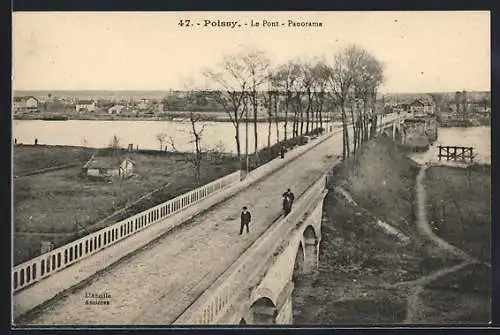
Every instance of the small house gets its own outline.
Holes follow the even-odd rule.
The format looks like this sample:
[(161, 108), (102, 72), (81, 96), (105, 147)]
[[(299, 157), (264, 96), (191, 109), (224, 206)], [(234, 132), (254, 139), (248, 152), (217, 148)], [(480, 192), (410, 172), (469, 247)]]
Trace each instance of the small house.
[(115, 105), (113, 106), (108, 109), (108, 113), (111, 114), (120, 114), (125, 107), (121, 105)]
[(434, 113), (433, 112), (432, 103), (426, 100), (422, 99), (417, 99), (419, 100), (416, 100), (410, 104), (409, 103), (410, 112), (414, 114), (414, 116), (422, 116), (430, 114)]
[(91, 100), (77, 100), (75, 104), (75, 111), (78, 112), (92, 112), (96, 111), (96, 105), (95, 101)]
[(136, 167), (136, 163), (128, 157), (122, 157), (102, 156), (100, 157), (94, 157), (89, 160), (83, 167), (83, 171), (85, 175), (89, 177), (100, 178), (111, 178), (115, 177), (122, 178), (127, 178), (133, 175)]
[(13, 110), (15, 113), (20, 112), (38, 112), (39, 110), (39, 103), (38, 99), (32, 96), (27, 96), (25, 97), (14, 97), (13, 102)]
[(146, 99), (145, 98), (141, 99), (137, 105), (137, 108), (140, 110), (145, 110), (150, 108), (151, 106), (150, 102)]

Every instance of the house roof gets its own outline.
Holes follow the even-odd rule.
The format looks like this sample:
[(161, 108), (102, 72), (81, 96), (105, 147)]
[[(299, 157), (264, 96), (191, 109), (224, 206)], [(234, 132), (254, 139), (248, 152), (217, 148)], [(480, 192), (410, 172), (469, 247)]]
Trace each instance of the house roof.
[(97, 156), (99, 157), (94, 157), (87, 162), (83, 167), (84, 168), (93, 168), (98, 169), (103, 168), (107, 169), (118, 168), (122, 162), (126, 160), (130, 162), (134, 165), (137, 165), (134, 161), (127, 157), (123, 157), (101, 156)]
[(76, 104), (81, 105), (90, 105), (94, 103), (94, 101), (90, 100), (78, 100), (77, 99)]
[(23, 96), (21, 97), (17, 96), (19, 97), (14, 97), (13, 100), (15, 102), (19, 102), (26, 101), (31, 98), (37, 100), (37, 101), (39, 100), (32, 96)]
[(417, 106), (415, 105), (426, 106), (430, 105), (432, 104), (428, 101), (424, 99), (418, 99), (414, 101), (409, 105), (412, 106)]

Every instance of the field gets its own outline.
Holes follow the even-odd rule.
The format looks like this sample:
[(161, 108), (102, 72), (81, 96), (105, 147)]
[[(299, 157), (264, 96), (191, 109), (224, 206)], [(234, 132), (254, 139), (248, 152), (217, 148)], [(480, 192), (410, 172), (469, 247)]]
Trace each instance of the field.
[(425, 186), (427, 194), (428, 218), (437, 235), (473, 256), (489, 262), (491, 246), (491, 166), (477, 165), (470, 170), (450, 167), (430, 167), (426, 173)]
[[(197, 186), (194, 177), (194, 170), (192, 164), (186, 160), (186, 155), (173, 153), (153, 154), (130, 153), (129, 157), (137, 163), (136, 175), (128, 179), (114, 182), (92, 181), (80, 176), (80, 166), (14, 179), (14, 235), (15, 263), (23, 262), (39, 253), (41, 240), (49, 240), (57, 245), (120, 220), (123, 216), (129, 216), (191, 190)], [(205, 184), (237, 170), (238, 162), (234, 159), (228, 158), (220, 162), (208, 161), (203, 163), (200, 184)], [(52, 156), (55, 161), (63, 161), (68, 148), (53, 148)], [(154, 190), (159, 190), (123, 212), (116, 212), (129, 206), (139, 198)], [(23, 154), (18, 152), (17, 159), (22, 162), (29, 161)], [(37, 149), (33, 147), (24, 153), (31, 154)], [(96, 221), (109, 217), (96, 226)], [(46, 148), (41, 149), (45, 152)]]
[(15, 146), (13, 152), (13, 158), (14, 164), (13, 169), (14, 175), (20, 175), (32, 172), (36, 170), (71, 164), (85, 163), (91, 156), (95, 149), (86, 148), (57, 146), (21, 146)]

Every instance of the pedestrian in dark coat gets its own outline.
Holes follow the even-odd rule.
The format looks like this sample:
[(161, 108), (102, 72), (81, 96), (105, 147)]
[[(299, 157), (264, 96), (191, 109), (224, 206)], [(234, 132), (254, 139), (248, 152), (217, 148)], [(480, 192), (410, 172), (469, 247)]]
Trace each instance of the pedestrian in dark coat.
[(295, 197), (293, 192), (291, 192), (291, 189), (287, 189), (287, 191), (282, 195), (285, 196), (285, 195), (289, 198), (290, 202), (290, 207), (294, 206), (293, 205), (293, 204)]
[(289, 214), (291, 210), (291, 201), (287, 194), (283, 194), (283, 206), (284, 214), (285, 216)]
[(248, 234), (249, 232), (249, 224), (251, 220), (251, 215), (246, 206), (242, 208), (241, 217), (240, 234), (239, 232), (240, 236), (243, 232), (244, 227), (246, 226), (246, 230)]
[(281, 146), (280, 151), (281, 160), (282, 159), (284, 159), (285, 155), (285, 150), (284, 146)]

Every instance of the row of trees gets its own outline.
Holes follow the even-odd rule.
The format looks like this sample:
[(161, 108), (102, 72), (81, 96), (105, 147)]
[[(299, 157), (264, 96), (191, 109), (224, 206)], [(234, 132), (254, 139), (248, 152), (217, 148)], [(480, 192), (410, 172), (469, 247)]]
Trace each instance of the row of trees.
[[(375, 57), (359, 46), (351, 45), (334, 55), (329, 63), (324, 57), (311, 60), (297, 59), (272, 68), (268, 55), (261, 51), (255, 51), (226, 56), (218, 65), (205, 71), (205, 76), (219, 88), (209, 93), (221, 104), (234, 126), (237, 156), (242, 156), (241, 135), (241, 122), (245, 121), (247, 135), (246, 154), (248, 156), (248, 123), (251, 119), (254, 124), (254, 154), (258, 152), (258, 140), (257, 123), (259, 101), (267, 112), (268, 126), (268, 146), (271, 146), (271, 123), (276, 121), (276, 142), (285, 141), (291, 136), (293, 138), (307, 134), (314, 129), (323, 128), (326, 120), (332, 120), (334, 110), (340, 111), (343, 131), (343, 158), (349, 157), (351, 151), (348, 128), (348, 123), (353, 125), (353, 136), (354, 154), (360, 143), (370, 138), (376, 131), (377, 115), (375, 109), (377, 91), (383, 81), (383, 66)], [(283, 135), (281, 139), (278, 124), (279, 114), (284, 114)], [(288, 122), (292, 122), (292, 134), (288, 134)]]
[[(377, 90), (383, 81), (383, 66), (375, 57), (359, 46), (351, 45), (334, 55), (330, 62), (323, 58), (292, 60), (273, 68), (269, 58), (263, 51), (255, 51), (227, 56), (217, 65), (203, 73), (217, 88), (210, 91), (202, 91), (188, 90), (187, 103), (195, 104), (201, 99), (216, 101), (225, 111), (234, 127), (237, 158), (242, 159), (242, 123), (244, 123), (246, 165), (248, 169), (249, 141), (249, 123), (253, 123), (253, 155), (258, 157), (258, 142), (259, 136), (257, 124), (259, 117), (259, 111), (265, 110), (268, 125), (267, 140), (267, 148), (272, 146), (272, 124), (275, 123), (276, 143), (285, 143), (289, 140), (324, 129), (334, 116), (340, 114), (343, 132), (343, 159), (349, 157), (351, 152), (355, 153), (360, 144), (375, 134), (377, 119), (375, 108)], [(201, 121), (200, 114), (191, 110), (189, 114), (189, 131), (195, 151), (190, 159), (195, 169), (195, 177), (199, 182), (203, 152), (201, 140), (205, 126)], [(176, 151), (174, 139), (162, 133), (157, 135), (161, 151), (170, 139), (170, 150)], [(353, 138), (349, 139), (349, 123), (353, 129)], [(284, 120), (281, 134), (279, 120)], [(351, 151), (350, 142), (354, 146)]]

